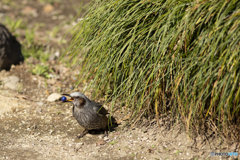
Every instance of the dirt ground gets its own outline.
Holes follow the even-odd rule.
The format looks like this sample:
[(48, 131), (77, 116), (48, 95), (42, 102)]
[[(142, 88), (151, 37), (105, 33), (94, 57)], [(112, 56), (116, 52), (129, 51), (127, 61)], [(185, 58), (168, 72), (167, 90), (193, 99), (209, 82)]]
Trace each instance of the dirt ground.
[[(76, 137), (83, 129), (77, 122), (72, 115), (71, 104), (60, 102), (47, 102), (46, 100), (50, 93), (70, 93), (74, 91), (82, 91), (88, 84), (88, 82), (81, 83), (78, 87), (74, 88), (79, 71), (78, 67), (73, 69), (68, 67), (63, 63), (56, 60), (46, 62), (53, 71), (51, 78), (47, 79), (31, 73), (32, 65), (42, 64), (40, 60), (31, 58), (27, 58), (24, 63), (18, 66), (13, 66), (10, 71), (0, 71), (0, 81), (9, 76), (16, 76), (20, 79), (21, 87), (16, 90), (7, 89), (1, 82), (0, 89), (0, 159), (105, 159), (120, 159), (124, 160), (137, 159), (155, 160), (166, 159), (190, 159), (194, 160), (205, 159), (240, 159), (240, 156), (217, 156), (211, 157), (210, 152), (238, 152), (240, 155), (240, 148), (239, 143), (227, 141), (219, 137), (212, 133), (206, 133), (206, 136), (200, 136), (190, 139), (184, 131), (183, 127), (179, 125), (173, 127), (169, 127), (169, 123), (170, 119), (165, 119), (165, 123), (161, 122), (161, 129), (157, 128), (156, 120), (148, 121), (147, 119), (143, 121), (147, 124), (140, 127), (126, 128), (121, 128), (129, 115), (124, 115), (125, 107), (114, 112), (113, 116), (119, 124), (115, 129), (110, 132), (108, 137), (103, 137), (102, 132), (93, 132), (80, 139)], [(15, 20), (22, 18), (29, 28), (36, 26), (36, 24), (43, 24), (36, 30), (36, 40), (40, 43), (46, 43), (56, 50), (62, 50), (67, 43), (63, 44), (59, 43), (59, 39), (72, 27), (72, 20), (78, 13), (78, 9), (88, 3), (86, 0), (83, 4), (80, 0), (34, 0), (30, 1), (24, 0), (4, 0), (0, 2), (0, 21), (4, 21), (4, 17), (7, 16)], [(53, 28), (61, 26), (54, 37), (49, 36)], [(24, 39), (22, 29), (15, 31), (20, 34), (19, 40)], [(91, 100), (91, 89), (85, 93)], [(97, 99), (96, 102), (104, 103), (104, 99)], [(65, 41), (69, 41), (70, 36), (67, 36)], [(108, 109), (107, 105), (103, 106)], [(51, 4), (50, 8), (48, 4)]]

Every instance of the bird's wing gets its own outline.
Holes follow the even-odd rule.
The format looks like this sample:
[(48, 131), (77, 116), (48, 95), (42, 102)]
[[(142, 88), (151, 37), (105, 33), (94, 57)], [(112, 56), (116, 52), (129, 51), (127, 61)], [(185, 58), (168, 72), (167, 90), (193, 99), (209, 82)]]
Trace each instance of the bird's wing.
[(97, 113), (101, 115), (104, 115), (108, 114), (107, 110), (100, 104), (99, 104), (95, 102), (94, 103), (93, 110), (97, 112)]

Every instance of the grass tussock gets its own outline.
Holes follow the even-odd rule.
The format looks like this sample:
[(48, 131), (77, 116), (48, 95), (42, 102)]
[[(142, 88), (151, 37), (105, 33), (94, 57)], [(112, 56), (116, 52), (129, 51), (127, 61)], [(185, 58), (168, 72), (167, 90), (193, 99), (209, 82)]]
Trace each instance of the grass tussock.
[[(94, 77), (94, 84), (96, 93), (103, 92), (113, 103), (121, 99), (121, 103), (131, 109), (132, 114), (131, 119), (133, 123), (142, 116), (147, 116), (153, 113), (157, 116), (171, 113), (174, 119), (182, 122), (186, 127), (188, 131), (195, 130), (199, 130), (203, 127), (209, 127), (233, 138), (238, 138), (240, 105), (240, 52), (239, 48), (240, 44), (240, 1), (215, 0), (211, 1), (197, 0), (144, 0), (140, 1), (120, 0), (96, 0), (92, 5), (84, 19), (79, 22), (73, 29), (74, 36), (68, 49), (68, 55), (76, 58), (81, 54), (82, 60), (77, 62), (82, 65), (81, 80)], [(82, 51), (87, 49), (86, 53)]]

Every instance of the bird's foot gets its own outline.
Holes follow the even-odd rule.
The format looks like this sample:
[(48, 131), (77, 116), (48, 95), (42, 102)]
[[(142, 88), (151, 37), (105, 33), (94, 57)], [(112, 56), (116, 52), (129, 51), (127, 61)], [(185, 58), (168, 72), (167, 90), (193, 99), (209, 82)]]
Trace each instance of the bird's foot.
[(81, 134), (77, 136), (77, 138), (81, 138), (86, 134), (88, 133), (88, 130), (85, 129)]
[(81, 134), (76, 136), (78, 137), (76, 138), (80, 138), (79, 139), (83, 137), (83, 135)]
[(104, 137), (108, 137), (108, 132), (109, 131), (105, 130), (103, 138)]

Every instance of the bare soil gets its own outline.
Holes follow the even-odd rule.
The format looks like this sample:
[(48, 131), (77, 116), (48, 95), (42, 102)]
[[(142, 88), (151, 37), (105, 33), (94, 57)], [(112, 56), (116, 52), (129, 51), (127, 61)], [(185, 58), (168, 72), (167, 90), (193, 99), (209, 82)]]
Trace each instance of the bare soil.
[[(79, 68), (70, 69), (60, 62), (56, 61), (51, 61), (47, 62), (53, 71), (51, 79), (46, 79), (40, 76), (34, 75), (30, 72), (32, 65), (41, 64), (40, 60), (29, 58), (22, 64), (18, 66), (13, 66), (10, 71), (0, 71), (0, 81), (5, 77), (13, 75), (19, 77), (22, 87), (17, 90), (6, 89), (3, 85), (0, 85), (0, 96), (1, 100), (0, 117), (0, 159), (114, 159), (118, 160), (137, 159), (157, 160), (164, 159), (239, 159), (240, 157), (224, 157), (210, 156), (210, 152), (239, 152), (240, 147), (238, 143), (225, 140), (215, 134), (210, 132), (205, 134), (205, 136), (197, 135), (193, 138), (189, 138), (181, 125), (178, 125), (170, 127), (170, 119), (166, 118), (164, 122), (160, 120), (161, 128), (158, 128), (155, 118), (151, 121), (144, 119), (142, 125), (131, 128), (122, 128), (130, 112), (124, 108), (117, 110), (113, 115), (119, 125), (111, 130), (108, 137), (103, 137), (102, 131), (92, 132), (80, 139), (76, 137), (83, 129), (77, 122), (72, 115), (71, 110), (71, 104), (60, 102), (47, 102), (46, 100), (49, 94), (54, 93), (70, 93), (74, 91), (82, 91), (88, 84), (88, 82), (82, 82), (78, 87), (73, 88), (78, 78)], [(18, 0), (14, 1), (4, 0), (0, 2), (0, 20), (3, 20), (4, 16), (8, 16), (14, 19), (23, 19), (29, 28), (37, 24), (41, 23), (45, 24), (37, 29), (37, 41), (40, 43), (46, 43), (57, 50), (61, 45), (57, 39), (61, 38), (71, 26), (73, 18), (78, 14), (78, 8), (82, 5), (81, 1), (75, 0), (50, 1), (38, 0), (26, 1)], [(56, 37), (49, 38), (48, 32), (55, 26), (63, 26), (58, 32)], [(26, 6), (36, 10), (37, 15), (27, 14), (21, 14)], [(55, 7), (52, 12), (46, 13), (42, 10), (48, 3), (52, 1), (51, 5)], [(24, 39), (23, 34), (25, 32), (19, 29), (19, 40)], [(91, 89), (85, 93), (91, 100)], [(104, 98), (95, 100), (104, 104)], [(105, 104), (106, 109), (110, 108)], [(83, 4), (87, 4), (87, 0)]]

